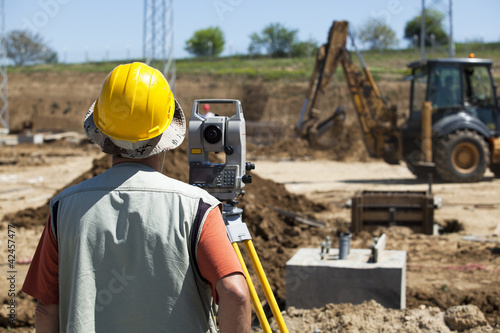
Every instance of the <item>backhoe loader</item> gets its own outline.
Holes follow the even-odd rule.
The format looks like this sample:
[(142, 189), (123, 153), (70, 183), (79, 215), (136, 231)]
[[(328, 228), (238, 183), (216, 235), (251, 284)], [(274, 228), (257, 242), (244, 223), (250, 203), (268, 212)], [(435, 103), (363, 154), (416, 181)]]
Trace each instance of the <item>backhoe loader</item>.
[[(476, 182), (482, 179), (487, 168), (500, 178), (500, 115), (494, 82), (491, 72), (492, 60), (473, 58), (457, 58), (416, 61), (409, 64), (411, 87), (409, 116), (404, 125), (398, 125), (397, 108), (389, 105), (381, 94), (351, 35), (346, 21), (335, 21), (330, 29), (327, 42), (318, 50), (315, 65), (297, 127), (299, 136), (308, 140), (312, 146), (326, 148), (336, 143), (336, 135), (342, 131), (346, 109), (338, 106), (332, 115), (325, 116), (329, 107), (322, 105), (322, 99), (336, 69), (340, 63), (349, 90), (369, 157), (381, 158), (388, 163), (398, 165), (402, 160), (416, 177), (427, 179), (431, 173), (445, 182)], [(353, 62), (345, 45), (349, 35), (361, 64), (361, 70)]]

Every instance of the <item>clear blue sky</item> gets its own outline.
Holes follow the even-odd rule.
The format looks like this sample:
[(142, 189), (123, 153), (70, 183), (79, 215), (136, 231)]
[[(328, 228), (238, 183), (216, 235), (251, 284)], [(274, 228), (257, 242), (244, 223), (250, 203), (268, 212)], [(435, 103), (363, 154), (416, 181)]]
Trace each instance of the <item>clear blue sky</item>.
[[(248, 0), (174, 0), (175, 58), (184, 58), (190, 56), (184, 49), (185, 43), (195, 31), (212, 26), (217, 26), (225, 33), (226, 49), (223, 54), (246, 53), (250, 41), (249, 35), (254, 32), (260, 33), (264, 27), (270, 23), (280, 23), (290, 29), (297, 29), (300, 40), (312, 39), (321, 44), (326, 42), (328, 30), (334, 20), (347, 20), (356, 28), (361, 27), (366, 20), (372, 17), (382, 17), (395, 32), (403, 45), (407, 45), (403, 38), (404, 25), (411, 19), (420, 14), (422, 0)], [(16, 29), (28, 29), (40, 34), (50, 47), (58, 53), (60, 61), (71, 62), (83, 62), (87, 56), (92, 61), (111, 59), (142, 58), (143, 20), (144, 0), (5, 0), (5, 28), (7, 32)], [(453, 0), (453, 20), (455, 41), (460, 42), (473, 39), (488, 42), (500, 42), (500, 21), (498, 17), (500, 10), (500, 0)], [(449, 0), (426, 0), (427, 5), (438, 3), (437, 8), (446, 8)]]

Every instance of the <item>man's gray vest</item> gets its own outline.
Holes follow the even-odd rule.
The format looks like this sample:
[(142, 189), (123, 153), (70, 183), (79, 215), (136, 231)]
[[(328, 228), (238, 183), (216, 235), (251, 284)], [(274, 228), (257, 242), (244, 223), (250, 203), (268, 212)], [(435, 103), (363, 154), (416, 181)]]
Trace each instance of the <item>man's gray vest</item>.
[(169, 178), (139, 163), (123, 163), (115, 166), (100, 175), (65, 190), (51, 201), (52, 228), (58, 242), (59, 264), (59, 308), (61, 332), (216, 332), (210, 287), (198, 272), (196, 256), (199, 237), (208, 212), (220, 203), (207, 193), (192, 186)]

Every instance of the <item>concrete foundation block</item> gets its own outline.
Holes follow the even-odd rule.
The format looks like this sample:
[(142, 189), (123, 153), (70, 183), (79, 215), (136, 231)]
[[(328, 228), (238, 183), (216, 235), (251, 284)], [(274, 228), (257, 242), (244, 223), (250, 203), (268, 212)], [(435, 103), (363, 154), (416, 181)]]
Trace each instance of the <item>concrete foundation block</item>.
[(308, 248), (301, 248), (286, 264), (286, 295), (287, 305), (303, 309), (318, 308), (330, 303), (344, 303), (359, 304), (365, 301), (374, 300), (387, 308), (402, 309), (406, 307), (405, 293), (406, 289), (406, 251), (394, 251), (384, 250), (377, 263), (369, 263), (371, 249), (351, 249), (346, 259), (340, 260), (338, 256), (338, 249), (331, 249), (322, 261), (320, 254), (320, 249)]

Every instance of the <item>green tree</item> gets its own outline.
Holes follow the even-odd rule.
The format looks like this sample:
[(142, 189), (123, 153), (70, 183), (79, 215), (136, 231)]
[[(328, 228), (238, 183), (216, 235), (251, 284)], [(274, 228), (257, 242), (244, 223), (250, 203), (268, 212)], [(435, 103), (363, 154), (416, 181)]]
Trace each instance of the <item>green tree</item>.
[(367, 43), (370, 49), (376, 49), (380, 50), (389, 48), (389, 47), (397, 45), (398, 40), (394, 31), (385, 23), (383, 19), (377, 18), (371, 18), (360, 28), (358, 33), (358, 37), (363, 43)]
[(188, 40), (186, 42), (185, 50), (193, 55), (198, 56), (218, 56), (224, 49), (225, 40), (223, 32), (217, 27), (211, 27), (199, 30), (194, 32), (193, 36)]
[(248, 49), (249, 53), (254, 54), (260, 54), (262, 49), (266, 49), (268, 54), (274, 57), (285, 57), (292, 54), (293, 47), (297, 41), (297, 30), (290, 30), (279, 23), (272, 23), (265, 27), (260, 34), (256, 33), (252, 33), (250, 36), (251, 42)]
[(292, 57), (299, 57), (314, 56), (316, 53), (318, 49), (318, 45), (316, 41), (309, 40), (309, 41), (295, 43), (292, 47)]
[[(426, 46), (431, 46), (432, 42), (429, 36), (434, 35), (434, 40), (436, 44), (441, 45), (448, 43), (448, 36), (442, 27), (444, 16), (441, 12), (434, 10), (426, 10), (425, 15), (425, 32), (426, 36), (425, 43)], [(421, 22), (422, 16), (420, 15), (411, 20), (406, 24), (404, 34), (404, 38), (408, 40), (411, 46), (414, 42), (414, 36), (417, 36), (420, 42), (421, 30)]]
[(48, 47), (39, 34), (34, 34), (27, 30), (14, 30), (9, 32), (6, 39), (6, 45), (7, 57), (13, 61), (16, 66), (20, 66), (37, 63), (57, 63), (57, 53)]

